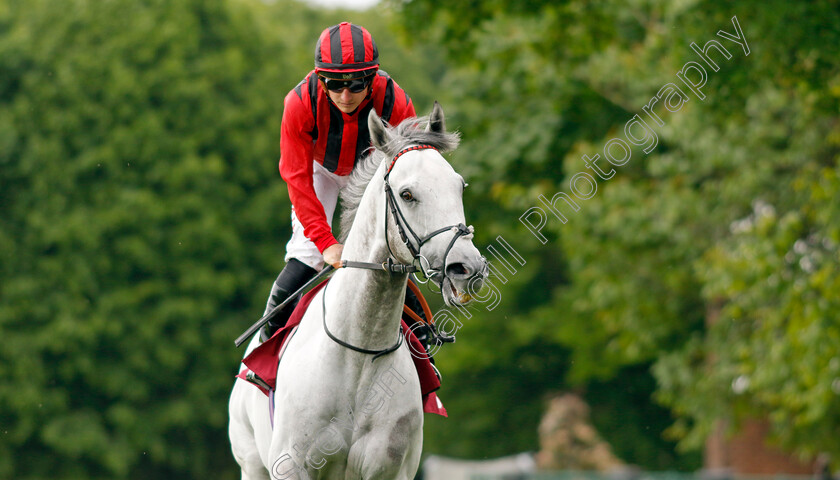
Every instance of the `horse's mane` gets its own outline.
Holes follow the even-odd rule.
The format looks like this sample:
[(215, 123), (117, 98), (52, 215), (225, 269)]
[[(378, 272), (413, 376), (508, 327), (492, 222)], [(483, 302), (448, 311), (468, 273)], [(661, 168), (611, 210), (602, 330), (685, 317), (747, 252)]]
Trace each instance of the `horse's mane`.
[(407, 118), (396, 127), (392, 127), (385, 123), (391, 138), (389, 142), (378, 149), (371, 147), (366, 155), (359, 160), (350, 176), (348, 183), (341, 191), (341, 201), (342, 211), (340, 225), (341, 234), (339, 240), (342, 244), (346, 240), (362, 199), (364, 193), (370, 181), (383, 162), (392, 158), (399, 152), (412, 145), (425, 144), (433, 146), (442, 153), (454, 150), (460, 142), (460, 136), (458, 132), (442, 132), (426, 131), (429, 121), (429, 116), (413, 118)]

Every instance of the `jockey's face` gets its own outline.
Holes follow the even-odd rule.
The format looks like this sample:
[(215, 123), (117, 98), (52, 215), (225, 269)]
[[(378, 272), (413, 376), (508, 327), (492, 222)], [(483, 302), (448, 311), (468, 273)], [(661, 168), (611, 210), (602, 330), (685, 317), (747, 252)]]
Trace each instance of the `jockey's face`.
[(364, 100), (370, 91), (370, 85), (360, 92), (356, 93), (351, 92), (349, 88), (345, 88), (338, 92), (331, 90), (327, 90), (329, 97), (336, 106), (344, 113), (349, 114), (355, 111)]

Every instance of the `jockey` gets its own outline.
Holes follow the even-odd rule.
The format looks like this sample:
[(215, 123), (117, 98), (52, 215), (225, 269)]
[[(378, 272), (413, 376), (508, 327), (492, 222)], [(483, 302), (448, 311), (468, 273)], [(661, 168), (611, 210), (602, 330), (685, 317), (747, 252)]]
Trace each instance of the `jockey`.
[[(367, 121), (369, 113), (373, 108), (383, 120), (395, 125), (407, 118), (416, 116), (411, 99), (386, 72), (379, 70), (378, 49), (369, 32), (360, 26), (345, 22), (325, 29), (317, 41), (315, 49), (315, 67), (285, 98), (281, 129), (279, 170), (287, 185), (292, 207), (291, 217), (293, 233), (286, 247), (285, 266), (272, 287), (264, 315), (301, 287), (328, 263), (339, 268), (343, 247), (332, 233), (331, 224), (340, 188), (346, 184), (357, 160), (371, 145)], [(293, 303), (262, 328), (261, 337), (264, 341), (287, 322), (293, 308)]]

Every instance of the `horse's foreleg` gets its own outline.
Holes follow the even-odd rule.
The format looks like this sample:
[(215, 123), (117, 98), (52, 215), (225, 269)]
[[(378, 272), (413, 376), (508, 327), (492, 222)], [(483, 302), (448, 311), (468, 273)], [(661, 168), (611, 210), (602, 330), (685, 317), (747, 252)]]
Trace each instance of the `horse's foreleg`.
[(270, 480), (269, 474), (261, 460), (253, 434), (243, 423), (232, 418), (229, 427), (233, 456), (241, 468), (242, 476), (242, 480)]
[(229, 405), (229, 426), (228, 431), (233, 455), (242, 472), (241, 480), (271, 480), (260, 456), (254, 429), (248, 417), (247, 407), (248, 401), (248, 389), (254, 387), (247, 385), (241, 380), (236, 380)]
[(348, 459), (345, 480), (412, 480), (415, 476), (418, 469), (422, 450), (422, 413), (409, 411), (400, 417), (389, 432), (370, 433), (358, 439), (351, 447), (348, 453)]

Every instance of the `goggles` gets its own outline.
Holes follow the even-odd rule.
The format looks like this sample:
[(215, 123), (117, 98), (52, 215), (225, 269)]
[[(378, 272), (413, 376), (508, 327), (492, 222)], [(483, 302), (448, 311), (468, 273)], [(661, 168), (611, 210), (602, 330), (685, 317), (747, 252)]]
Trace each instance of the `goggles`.
[(338, 93), (342, 92), (345, 88), (350, 90), (351, 93), (359, 93), (365, 90), (370, 84), (372, 79), (372, 75), (367, 77), (354, 79), (350, 80), (336, 79), (320, 77), (327, 89), (333, 92)]

